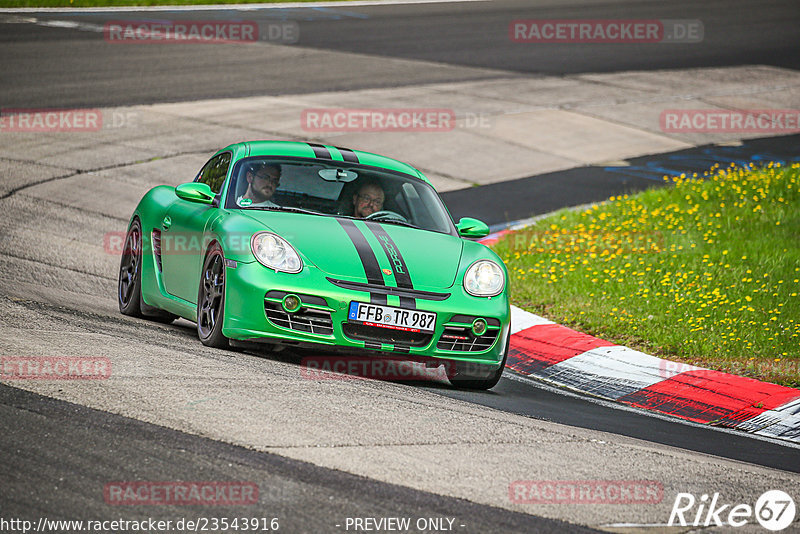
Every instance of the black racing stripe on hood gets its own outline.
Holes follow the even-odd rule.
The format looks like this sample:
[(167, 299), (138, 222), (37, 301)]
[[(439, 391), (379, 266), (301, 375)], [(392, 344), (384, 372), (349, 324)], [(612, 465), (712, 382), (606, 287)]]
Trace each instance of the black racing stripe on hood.
[(348, 148), (336, 147), (341, 154), (344, 161), (354, 163), (359, 163), (359, 160), (355, 152)]
[[(385, 286), (381, 270), (376, 257), (366, 238), (356, 226), (352, 220), (346, 219), (337, 219), (354, 245), (363, 266), (368, 283)], [(376, 304), (387, 304), (387, 296), (384, 294), (370, 293), (370, 302)]]
[[(398, 287), (404, 289), (414, 289), (413, 284), (406, 264), (399, 248), (380, 224), (372, 221), (366, 221), (366, 224), (378, 240), (387, 258), (392, 266), (392, 270)], [(416, 303), (414, 298), (406, 297), (401, 297), (401, 307), (405, 307), (416, 308)]]
[(333, 159), (329, 149), (323, 145), (316, 143), (310, 143), (310, 142), (306, 144), (308, 144), (313, 150), (316, 158), (323, 159), (331, 160)]

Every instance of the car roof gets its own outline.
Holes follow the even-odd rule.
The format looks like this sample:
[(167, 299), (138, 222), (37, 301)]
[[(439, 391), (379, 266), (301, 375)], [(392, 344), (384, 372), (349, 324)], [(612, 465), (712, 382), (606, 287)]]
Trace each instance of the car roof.
[(395, 159), (367, 152), (311, 142), (289, 141), (265, 141), (250, 141), (233, 144), (219, 151), (232, 151), (237, 159), (254, 156), (277, 156), (311, 158), (332, 161), (348, 161), (360, 164), (403, 173), (419, 178), (430, 184), (428, 180), (420, 171), (409, 165)]

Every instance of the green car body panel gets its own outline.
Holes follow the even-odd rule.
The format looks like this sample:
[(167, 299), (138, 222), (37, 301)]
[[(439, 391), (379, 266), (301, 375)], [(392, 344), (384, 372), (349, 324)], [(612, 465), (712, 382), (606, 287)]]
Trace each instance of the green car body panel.
[[(214, 154), (230, 154), (231, 161), (217, 202), (209, 203), (180, 199), (174, 186), (159, 185), (146, 193), (136, 208), (130, 221), (139, 220), (142, 230), (141, 299), (144, 304), (193, 321), (197, 321), (199, 288), (205, 257), (212, 243), (220, 245), (225, 259), (225, 289), (222, 334), (233, 340), (347, 349), (356, 352), (363, 350), (477, 363), (497, 369), (505, 358), (510, 322), (506, 267), (497, 255), (486, 246), (457, 235), (454, 225), (452, 234), (349, 218), (356, 230), (363, 235), (378, 262), (386, 295), (383, 306), (403, 307), (403, 292), (397, 279), (405, 268), (412, 283), (416, 309), (436, 313), (435, 331), (428, 342), (415, 347), (402, 343), (368, 342), (345, 333), (351, 301), (370, 303), (369, 283), (360, 253), (336, 216), (277, 211), (226, 209), (226, 192), (237, 161), (254, 156), (274, 156), (317, 160), (319, 150), (327, 151), (327, 162), (346, 161), (348, 153), (357, 157), (357, 164), (401, 173), (429, 183), (421, 172), (402, 162), (374, 154), (300, 142), (260, 141), (234, 144)], [(300, 295), (304, 308), (331, 315), (332, 333), (314, 333), (280, 326), (268, 318), (265, 305), (280, 306), (283, 294)], [(272, 270), (257, 260), (250, 246), (250, 236), (265, 231), (275, 233), (290, 243), (302, 260), (302, 270), (295, 274)], [(502, 292), (494, 297), (476, 297), (466, 292), (463, 282), (467, 269), (478, 260), (492, 260), (502, 269), (505, 282)], [(470, 327), (474, 318), (488, 319), (488, 334), (496, 338), (486, 350), (448, 350), (440, 343), (446, 328)], [(397, 250), (387, 250), (374, 231), (376, 225), (383, 229)], [(164, 244), (170, 236), (179, 236), (170, 245), (172, 253), (163, 253)]]

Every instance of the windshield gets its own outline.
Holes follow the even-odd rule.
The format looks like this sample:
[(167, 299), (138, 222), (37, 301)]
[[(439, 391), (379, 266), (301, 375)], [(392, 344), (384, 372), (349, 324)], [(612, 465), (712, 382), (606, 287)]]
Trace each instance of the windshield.
[(294, 211), (323, 216), (338, 216), (372, 220), (455, 235), (455, 230), (449, 215), (435, 190), (422, 180), (406, 175), (346, 162), (313, 162), (296, 158), (252, 157), (239, 161), (233, 171), (226, 201), (227, 209)]

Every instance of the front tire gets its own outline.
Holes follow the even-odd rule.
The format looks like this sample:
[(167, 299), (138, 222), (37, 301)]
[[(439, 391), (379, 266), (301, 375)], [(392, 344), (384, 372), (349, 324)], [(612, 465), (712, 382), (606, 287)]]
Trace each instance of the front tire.
[(499, 382), (505, 367), (510, 345), (510, 334), (505, 346), (503, 359), (498, 369), (490, 373), (488, 377), (475, 378), (474, 374), (475, 372), (474, 368), (475, 364), (460, 364), (456, 366), (456, 371), (455, 375), (449, 378), (450, 381), (453, 386), (460, 389), (483, 390), (487, 390), (492, 388)]
[(206, 257), (201, 275), (198, 297), (197, 320), (197, 330), (199, 339), (204, 345), (216, 348), (230, 348), (229, 339), (222, 334), (222, 329), (224, 317), (225, 283), (225, 265), (224, 256), (221, 248), (215, 244), (209, 251)]

